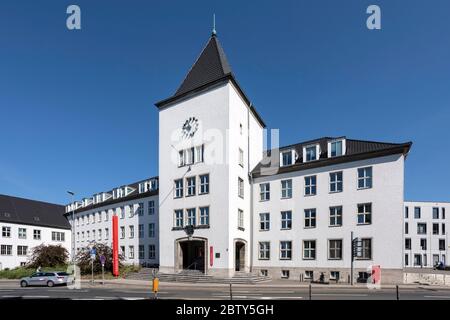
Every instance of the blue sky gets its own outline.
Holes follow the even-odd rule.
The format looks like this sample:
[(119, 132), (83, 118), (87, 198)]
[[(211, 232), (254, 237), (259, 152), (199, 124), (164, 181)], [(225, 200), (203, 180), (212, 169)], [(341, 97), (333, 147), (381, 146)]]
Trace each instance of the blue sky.
[[(158, 160), (157, 150), (158, 116), (154, 103), (169, 96), (175, 91), (208, 39), (211, 31), (212, 14), (216, 13), (218, 35), (239, 82), (270, 128), (280, 128), (281, 145), (324, 136), (346, 136), (351, 138), (394, 142), (414, 141), (414, 145), (406, 162), (405, 198), (417, 200), (450, 200), (449, 180), (450, 134), (450, 51), (448, 15), (450, 11), (450, 1), (406, 1), (322, 0), (298, 1), (233, 1), (124, 1), (76, 0), (30, 1), (2, 0), (0, 6), (0, 193), (59, 203), (69, 202), (66, 190), (71, 189), (81, 197), (157, 174)], [(82, 13), (82, 31), (69, 31), (66, 27), (66, 7), (71, 4), (80, 5)], [(371, 31), (366, 28), (366, 7), (377, 3), (382, 9), (382, 30)]]

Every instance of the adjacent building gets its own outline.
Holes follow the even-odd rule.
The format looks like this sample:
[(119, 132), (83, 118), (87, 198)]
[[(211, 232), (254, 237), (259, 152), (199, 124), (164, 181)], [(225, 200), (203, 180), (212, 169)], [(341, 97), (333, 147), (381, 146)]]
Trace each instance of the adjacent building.
[(450, 218), (447, 216), (450, 209), (450, 202), (425, 202), (405, 201), (404, 208), (404, 223), (403, 227), (404, 241), (403, 249), (404, 255), (404, 266), (416, 268), (431, 268), (441, 261), (444, 265), (448, 265), (449, 244), (448, 231), (450, 227)]
[(61, 205), (32, 200), (5, 195), (0, 195), (0, 270), (6, 268), (13, 268), (25, 265), (28, 261), (33, 248), (42, 244), (49, 245), (60, 245), (66, 248), (70, 254), (71, 242), (71, 227), (64, 215), (65, 213), (65, 207)]
[(141, 181), (117, 187), (111, 190), (98, 193), (66, 206), (66, 217), (73, 227), (74, 233), (73, 251), (88, 250), (94, 243), (101, 243), (112, 247), (112, 216), (117, 214), (119, 223), (119, 252), (124, 256), (124, 263), (149, 266), (159, 265), (159, 223), (158, 178), (151, 178)]

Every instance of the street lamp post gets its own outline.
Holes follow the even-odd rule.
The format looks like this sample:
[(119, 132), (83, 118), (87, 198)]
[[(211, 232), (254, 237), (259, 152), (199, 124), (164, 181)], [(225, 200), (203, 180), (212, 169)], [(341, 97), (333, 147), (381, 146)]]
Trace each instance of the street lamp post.
[(74, 276), (75, 274), (75, 240), (76, 242), (75, 235), (75, 219), (74, 212), (75, 208), (74, 197), (75, 193), (71, 191), (68, 191), (66, 192), (72, 196), (72, 259)]

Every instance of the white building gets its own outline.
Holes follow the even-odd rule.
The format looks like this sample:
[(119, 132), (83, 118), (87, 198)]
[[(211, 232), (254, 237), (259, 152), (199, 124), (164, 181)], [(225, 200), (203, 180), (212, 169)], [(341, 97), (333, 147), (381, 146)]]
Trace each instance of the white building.
[(402, 224), (404, 173), (404, 161), (412, 143), (384, 143), (354, 140), (343, 137), (323, 138), (275, 150), (263, 157), (264, 123), (236, 80), (214, 33), (181, 85), (173, 96), (156, 104), (159, 110), (159, 175), (161, 200), (160, 205), (160, 272), (177, 272), (183, 269), (196, 269), (211, 274), (231, 276), (237, 271), (258, 271), (276, 278), (317, 278), (320, 272), (325, 272), (326, 276), (346, 281), (350, 270), (351, 232), (360, 239), (363, 247), (355, 264), (355, 277), (363, 275), (369, 265), (381, 265), (384, 279), (401, 280), (403, 264), (402, 255)]
[(158, 178), (150, 178), (145, 180), (115, 188), (106, 192), (101, 192), (89, 197), (66, 206), (66, 216), (72, 226), (74, 223), (74, 250), (78, 251), (89, 248), (94, 243), (102, 243), (112, 247), (112, 216), (117, 214), (119, 223), (118, 231), (120, 252), (124, 255), (125, 263), (154, 266), (159, 264), (159, 242), (158, 235), (159, 231), (158, 216)]
[(4, 195), (0, 195), (0, 270), (6, 268), (13, 268), (25, 265), (28, 261), (33, 248), (42, 244), (49, 245), (60, 245), (66, 248), (70, 254), (71, 240), (71, 236), (70, 225), (64, 215), (64, 206), (43, 202), (20, 198)]
[(404, 236), (404, 244), (403, 248), (404, 256), (404, 266), (418, 268), (431, 268), (441, 261), (444, 265), (448, 264), (449, 244), (448, 231), (450, 227), (450, 219), (447, 214), (450, 212), (450, 202), (425, 202), (405, 201), (404, 222), (403, 230)]

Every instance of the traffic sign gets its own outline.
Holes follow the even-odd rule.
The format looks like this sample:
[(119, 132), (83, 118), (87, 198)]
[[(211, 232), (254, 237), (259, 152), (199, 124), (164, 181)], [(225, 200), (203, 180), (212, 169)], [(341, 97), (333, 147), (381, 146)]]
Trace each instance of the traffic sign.
[(103, 255), (100, 256), (100, 261), (102, 265), (103, 266), (104, 266), (106, 261), (106, 257)]

